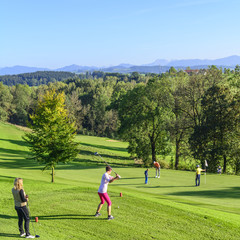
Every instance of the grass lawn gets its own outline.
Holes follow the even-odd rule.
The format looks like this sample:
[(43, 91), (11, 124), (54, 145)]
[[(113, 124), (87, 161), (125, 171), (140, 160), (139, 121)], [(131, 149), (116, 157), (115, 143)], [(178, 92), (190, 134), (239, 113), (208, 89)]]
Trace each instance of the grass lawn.
[[(152, 167), (149, 171), (150, 178), (148, 186), (144, 184), (144, 168), (134, 167), (134, 162), (129, 157), (126, 149), (127, 143), (114, 141), (110, 139), (86, 136), (77, 136), (77, 141), (81, 142), (81, 151), (76, 161), (66, 165), (59, 165), (56, 170), (55, 183), (50, 183), (51, 178), (50, 171), (41, 172), (41, 167), (35, 161), (24, 159), (28, 154), (28, 149), (21, 137), (24, 133), (16, 127), (8, 124), (0, 123), (0, 190), (2, 194), (0, 201), (0, 239), (20, 239), (17, 224), (17, 217), (11, 192), (15, 177), (22, 177), (24, 181), (24, 188), (30, 199), (29, 203), (32, 217), (38, 216), (39, 222), (33, 223), (37, 233), (43, 239), (55, 240), (76, 239), (171, 239), (240, 239), (240, 176), (207, 174), (205, 183), (205, 175), (201, 175), (201, 187), (195, 187), (194, 180), (195, 173), (186, 171), (161, 170), (161, 179), (154, 179), (155, 171)], [(105, 169), (105, 165), (100, 158), (93, 154), (97, 151), (107, 161), (111, 164), (123, 178), (109, 185), (108, 192), (113, 204), (112, 213), (115, 219), (111, 221), (106, 220), (107, 214), (105, 204), (101, 212), (103, 214), (98, 219), (93, 216), (99, 203), (97, 192), (102, 175)], [(118, 197), (121, 191), (124, 197)], [(30, 224), (31, 233), (34, 233)]]

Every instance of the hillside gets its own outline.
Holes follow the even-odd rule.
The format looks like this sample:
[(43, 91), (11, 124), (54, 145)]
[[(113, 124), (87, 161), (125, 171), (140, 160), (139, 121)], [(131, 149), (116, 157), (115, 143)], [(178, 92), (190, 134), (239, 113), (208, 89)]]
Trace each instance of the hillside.
[[(51, 185), (49, 171), (42, 172), (41, 167), (33, 160), (25, 159), (28, 155), (28, 149), (21, 137), (24, 133), (13, 125), (0, 123), (1, 138), (0, 143), (0, 190), (4, 193), (0, 201), (2, 207), (0, 217), (0, 239), (18, 239), (18, 233), (16, 213), (14, 209), (11, 191), (15, 177), (22, 177), (24, 181), (24, 188), (30, 199), (29, 203), (32, 216), (38, 216), (40, 223), (33, 223), (37, 233), (43, 239), (51, 240), (80, 239), (170, 239), (240, 239), (239, 176), (208, 174), (206, 184), (202, 175), (202, 185), (198, 188), (194, 187), (194, 172), (189, 172), (169, 170), (161, 170), (161, 179), (154, 179), (155, 169), (149, 169), (150, 178), (148, 186), (144, 184), (143, 168), (130, 167), (133, 162), (129, 158), (126, 150), (127, 144), (109, 139), (78, 135), (76, 140), (81, 142), (81, 151), (78, 158), (70, 164), (58, 166), (56, 170), (55, 183)], [(106, 161), (113, 163), (114, 170), (121, 175), (123, 179), (110, 184), (108, 192), (113, 203), (112, 212), (115, 217), (112, 221), (106, 220), (106, 206), (101, 210), (102, 215), (98, 219), (93, 216), (99, 201), (97, 191), (105, 166), (102, 160), (94, 155), (95, 150), (99, 152)], [(123, 197), (118, 197), (121, 191)], [(30, 226), (31, 232), (33, 234), (32, 226)]]
[(18, 66), (10, 67), (0, 68), (0, 75), (9, 75), (25, 73), (30, 73), (38, 71), (46, 71), (50, 72), (50, 71), (54, 72), (61, 71), (66, 72), (83, 73), (96, 71), (100, 71), (112, 73), (114, 72), (125, 73), (139, 72), (140, 73), (158, 73), (156, 74), (162, 73), (168, 71), (170, 67), (174, 67), (177, 69), (185, 69), (190, 66), (193, 69), (207, 69), (209, 66), (214, 65), (218, 67), (234, 69), (236, 65), (240, 65), (240, 56), (234, 55), (228, 57), (216, 59), (182, 59), (174, 60), (158, 59), (153, 62), (148, 64), (144, 64), (136, 65), (123, 63), (116, 66), (105, 67), (87, 66), (82, 66), (74, 64), (72, 65), (50, 70), (46, 68), (38, 68), (22, 66)]
[(76, 74), (69, 72), (64, 72), (46, 71), (40, 71), (32, 73), (27, 73), (15, 75), (10, 75), (0, 76), (0, 82), (1, 82), (6, 85), (11, 86), (18, 84), (26, 84), (30, 86), (37, 86), (43, 84), (47, 84), (50, 82), (62, 81), (67, 79), (69, 78), (73, 78), (77, 75)]

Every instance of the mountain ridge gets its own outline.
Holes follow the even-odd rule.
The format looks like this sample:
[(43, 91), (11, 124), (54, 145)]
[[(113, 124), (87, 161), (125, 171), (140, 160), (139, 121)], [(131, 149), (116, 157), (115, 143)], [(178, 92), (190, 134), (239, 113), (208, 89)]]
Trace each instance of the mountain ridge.
[[(133, 69), (138, 69), (139, 72), (145, 72), (140, 69), (150, 69), (146, 72), (151, 72), (150, 68), (152, 67), (156, 70), (156, 67), (166, 67), (167, 70), (170, 67), (177, 67), (181, 69), (188, 67), (194, 67), (203, 66), (206, 68), (211, 65), (215, 65), (221, 67), (233, 68), (237, 65), (240, 65), (240, 56), (236, 55), (232, 55), (224, 58), (214, 59), (213, 60), (209, 59), (187, 59), (173, 60), (169, 61), (165, 59), (157, 59), (153, 62), (148, 64), (136, 65), (131, 64), (127, 63), (122, 63), (118, 65), (114, 66), (105, 67), (87, 66), (82, 66), (74, 64), (55, 69), (43, 68), (23, 66), (17, 65), (18, 66), (0, 68), (0, 75), (10, 75), (26, 73), (30, 73), (40, 71), (65, 71), (69, 72), (82, 73), (88, 71), (94, 71), (115, 72), (117, 71), (126, 73), (131, 71)], [(163, 69), (165, 68), (160, 68)]]

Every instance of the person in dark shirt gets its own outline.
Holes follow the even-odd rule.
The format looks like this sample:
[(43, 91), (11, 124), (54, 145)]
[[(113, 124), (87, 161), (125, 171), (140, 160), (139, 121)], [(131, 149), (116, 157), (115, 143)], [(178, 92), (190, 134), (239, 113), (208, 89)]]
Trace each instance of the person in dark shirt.
[[(28, 201), (28, 197), (25, 193), (23, 187), (23, 179), (21, 178), (16, 178), (14, 182), (14, 186), (12, 189), (12, 193), (14, 198), (15, 208), (16, 212), (17, 210), (18, 220), (18, 225), (20, 233), (20, 237), (33, 238), (35, 238), (35, 236), (32, 236), (29, 231), (29, 224), (30, 220), (29, 213), (27, 206), (26, 206)], [(23, 218), (25, 222), (24, 226), (25, 230), (25, 233), (23, 229)]]

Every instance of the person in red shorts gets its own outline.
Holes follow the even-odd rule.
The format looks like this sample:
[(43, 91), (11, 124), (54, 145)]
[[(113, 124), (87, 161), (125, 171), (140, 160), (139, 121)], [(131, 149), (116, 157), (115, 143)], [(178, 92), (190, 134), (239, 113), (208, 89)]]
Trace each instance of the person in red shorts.
[(100, 198), (101, 201), (99, 205), (98, 206), (95, 216), (96, 217), (101, 216), (100, 211), (102, 207), (105, 202), (106, 201), (108, 205), (107, 209), (108, 215), (108, 220), (111, 220), (115, 218), (111, 215), (111, 206), (112, 204), (107, 192), (108, 184), (111, 183), (116, 180), (119, 179), (119, 175), (115, 175), (117, 176), (115, 178), (111, 176), (110, 175), (112, 171), (112, 168), (109, 166), (107, 166), (106, 169), (106, 173), (103, 174), (100, 186), (98, 190), (98, 194)]

